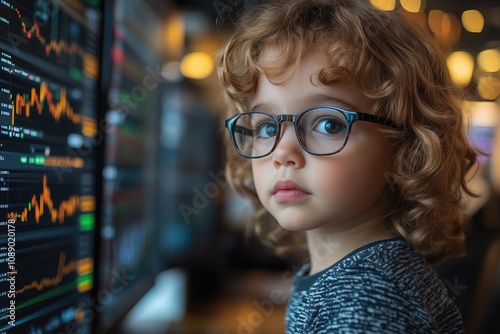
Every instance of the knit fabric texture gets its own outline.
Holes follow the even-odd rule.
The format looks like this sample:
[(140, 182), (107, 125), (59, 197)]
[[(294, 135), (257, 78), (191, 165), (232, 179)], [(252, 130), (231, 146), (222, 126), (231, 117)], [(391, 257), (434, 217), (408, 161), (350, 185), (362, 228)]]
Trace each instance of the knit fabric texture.
[(304, 265), (294, 277), (294, 283), (286, 315), (286, 334), (355, 333), (463, 333), (463, 323), (460, 313), (449, 297), (447, 290), (433, 269), (422, 256), (413, 251), (402, 238), (374, 242), (357, 249), (327, 269), (309, 276), (310, 264)]

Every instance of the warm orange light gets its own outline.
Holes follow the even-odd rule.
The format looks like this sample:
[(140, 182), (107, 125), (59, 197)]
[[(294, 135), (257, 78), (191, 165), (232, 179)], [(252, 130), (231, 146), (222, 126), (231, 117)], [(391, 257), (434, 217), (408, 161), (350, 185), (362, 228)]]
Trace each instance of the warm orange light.
[(428, 23), (431, 30), (439, 41), (443, 43), (443, 45), (451, 49), (456, 45), (460, 39), (461, 31), (461, 25), (459, 19), (455, 15), (438, 10), (430, 10), (428, 18)]
[(405, 10), (409, 12), (416, 13), (424, 11), (426, 4), (426, 0), (400, 0), (401, 5)]
[(496, 49), (490, 49), (482, 51), (478, 54), (477, 58), (478, 66), (483, 70), (486, 72), (495, 72), (500, 71), (500, 51)]
[(465, 51), (455, 51), (449, 55), (447, 59), (447, 63), (450, 73), (452, 79), (455, 84), (460, 87), (466, 87), (470, 83), (472, 76), (474, 68), (474, 60), (471, 54)]
[(202, 52), (193, 52), (188, 54), (183, 58), (181, 62), (180, 67), (181, 72), (185, 77), (193, 79), (203, 79), (208, 77), (212, 73), (214, 66), (214, 61), (212, 57), (206, 53)]
[(477, 83), (477, 89), (478, 93), (483, 99), (490, 100), (494, 100), (500, 96), (500, 81), (498, 78), (487, 75), (483, 75), (485, 76), (480, 77)]
[(395, 0), (370, 0), (371, 4), (375, 7), (381, 10), (385, 11), (389, 11), (394, 10), (396, 2)]
[(181, 15), (176, 11), (171, 11), (170, 15), (166, 18), (165, 35), (165, 51), (167, 55), (171, 59), (179, 59), (183, 52), (184, 47), (185, 31), (184, 21)]
[(477, 10), (468, 10), (463, 12), (461, 18), (464, 29), (470, 32), (475, 33), (479, 33), (483, 30), (484, 24), (484, 18), (482, 14)]
[(432, 10), (429, 12), (428, 19), (428, 24), (431, 30), (434, 34), (441, 35), (442, 25), (443, 18), (445, 14), (446, 13), (440, 10)]

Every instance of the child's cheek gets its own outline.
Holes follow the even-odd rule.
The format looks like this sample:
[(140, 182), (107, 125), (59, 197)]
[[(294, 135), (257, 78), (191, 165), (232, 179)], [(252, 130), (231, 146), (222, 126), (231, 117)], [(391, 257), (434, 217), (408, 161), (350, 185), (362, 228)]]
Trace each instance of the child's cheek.
[(346, 154), (340, 154), (332, 159), (329, 164), (323, 164), (317, 167), (312, 177), (316, 178), (315, 182), (322, 197), (332, 205), (345, 208), (357, 206), (369, 205), (378, 200), (383, 193), (385, 186), (384, 174), (385, 168), (377, 159), (370, 159), (370, 152), (365, 152), (355, 155), (348, 152), (342, 152)]
[(266, 192), (268, 192), (270, 187), (272, 187), (271, 173), (268, 171), (269, 167), (266, 168), (266, 164), (264, 163), (263, 159), (258, 160), (252, 160), (252, 173), (253, 181), (259, 198), (262, 202), (264, 199), (263, 197)]

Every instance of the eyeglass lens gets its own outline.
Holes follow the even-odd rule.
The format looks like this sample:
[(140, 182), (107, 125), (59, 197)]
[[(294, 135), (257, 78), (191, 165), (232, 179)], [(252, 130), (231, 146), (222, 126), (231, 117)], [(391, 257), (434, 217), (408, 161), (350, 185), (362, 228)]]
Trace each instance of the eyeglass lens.
[[(302, 147), (311, 153), (316, 154), (332, 154), (342, 149), (346, 139), (348, 130), (347, 119), (343, 113), (334, 109), (325, 109), (320, 108), (309, 110), (299, 115), (296, 121), (296, 132), (300, 143)], [(276, 143), (280, 137), (279, 116), (275, 118), (265, 113), (259, 112), (253, 112), (240, 115), (236, 120), (233, 126), (233, 132), (235, 143), (240, 152), (249, 157), (259, 157), (269, 154), (274, 148)]]

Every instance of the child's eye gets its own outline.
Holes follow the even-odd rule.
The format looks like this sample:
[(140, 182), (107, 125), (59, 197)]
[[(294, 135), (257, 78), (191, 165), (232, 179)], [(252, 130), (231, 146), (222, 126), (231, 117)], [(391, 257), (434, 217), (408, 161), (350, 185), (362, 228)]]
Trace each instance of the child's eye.
[(277, 128), (275, 123), (268, 122), (264, 122), (259, 124), (255, 127), (255, 131), (257, 138), (271, 138), (276, 136), (277, 134)]
[(339, 134), (344, 133), (346, 129), (346, 125), (342, 121), (338, 119), (333, 117), (328, 117), (330, 118), (323, 118), (317, 121), (316, 124), (313, 129), (315, 131), (325, 135), (335, 135)]

